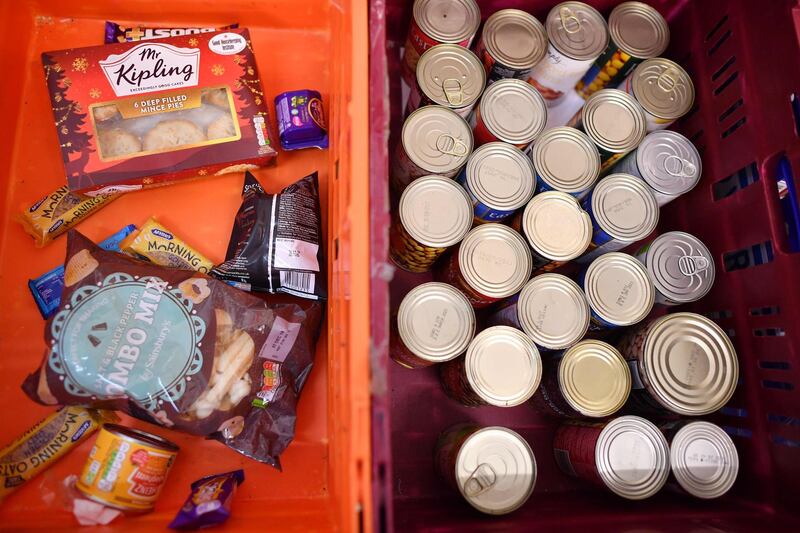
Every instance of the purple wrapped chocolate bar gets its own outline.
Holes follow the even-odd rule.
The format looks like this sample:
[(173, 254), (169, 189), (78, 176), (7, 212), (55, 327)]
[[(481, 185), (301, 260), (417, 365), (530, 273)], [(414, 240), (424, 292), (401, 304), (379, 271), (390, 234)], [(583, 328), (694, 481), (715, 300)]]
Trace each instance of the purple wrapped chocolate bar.
[(131, 42), (169, 37), (212, 32), (236, 28), (238, 28), (238, 23), (231, 24), (226, 26), (216, 27), (156, 27), (141, 25), (123, 25), (110, 21), (106, 21), (105, 30), (104, 44)]
[(298, 90), (282, 93), (275, 98), (276, 115), (278, 124), (280, 143), (284, 150), (293, 150), (313, 147), (323, 149), (328, 148), (328, 136), (320, 92), (309, 90)]
[(221, 524), (227, 520), (231, 512), (231, 503), (237, 488), (244, 480), (244, 473), (242, 469), (231, 472), (206, 477), (192, 483), (192, 491), (185, 503), (168, 527), (172, 529), (189, 530)]

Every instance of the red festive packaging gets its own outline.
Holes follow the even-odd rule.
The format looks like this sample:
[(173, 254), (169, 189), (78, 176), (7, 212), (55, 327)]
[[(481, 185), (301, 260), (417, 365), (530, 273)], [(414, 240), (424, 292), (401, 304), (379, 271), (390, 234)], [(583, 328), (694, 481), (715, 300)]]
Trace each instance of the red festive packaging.
[(69, 188), (92, 195), (140, 189), (198, 176), (223, 174), (264, 165), (276, 154), (268, 135), (267, 108), (247, 29), (231, 29), (226, 31), (179, 36), (151, 41), (122, 43), (43, 53), (42, 59)]

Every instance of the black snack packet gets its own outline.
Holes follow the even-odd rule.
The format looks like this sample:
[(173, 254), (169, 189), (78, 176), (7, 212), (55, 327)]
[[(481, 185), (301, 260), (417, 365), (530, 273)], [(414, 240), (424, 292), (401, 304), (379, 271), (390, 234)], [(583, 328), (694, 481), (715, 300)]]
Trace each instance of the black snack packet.
[(316, 171), (275, 194), (267, 194), (252, 174), (246, 172), (242, 193), (243, 200), (235, 219), (225, 261), (211, 270), (211, 275), (240, 289), (272, 293), (284, 293), (315, 300), (327, 298), (326, 279), (323, 269), (324, 259), (322, 247), (321, 217), (318, 176)]

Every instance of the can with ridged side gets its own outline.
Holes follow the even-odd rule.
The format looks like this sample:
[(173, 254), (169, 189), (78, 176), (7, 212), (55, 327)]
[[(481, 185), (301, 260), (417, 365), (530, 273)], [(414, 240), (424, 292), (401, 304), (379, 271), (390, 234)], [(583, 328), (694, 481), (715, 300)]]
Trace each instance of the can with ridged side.
[(647, 123), (648, 132), (664, 129), (683, 116), (693, 107), (695, 96), (695, 90), (691, 79), (684, 69), (674, 62), (664, 58), (653, 58), (644, 61), (636, 67), (618, 87), (634, 97), (644, 110)]
[(544, 27), (535, 17), (524, 11), (516, 9), (503, 9), (492, 14), (485, 22), (480, 39), (475, 48), (477, 55), (483, 63), (487, 76), (487, 83), (491, 84), (501, 79), (510, 78), (525, 80), (533, 68), (544, 56), (547, 45), (547, 37)]
[(416, 71), (416, 84), (412, 86), (407, 103), (406, 115), (423, 106), (438, 105), (451, 109), (466, 120), (482, 93), (485, 86), (485, 73), (478, 57), (471, 51), (458, 45), (442, 44), (430, 48), (420, 57)]
[(544, 100), (536, 89), (523, 81), (515, 79), (504, 79), (494, 83), (486, 89), (470, 120), (476, 146), (495, 141), (501, 141), (524, 149), (536, 140), (545, 127), (547, 119), (547, 110)]
[(637, 251), (636, 258), (644, 264), (656, 288), (656, 303), (669, 306), (696, 301), (705, 296), (712, 288), (715, 277), (713, 257), (708, 249), (699, 239), (688, 233), (675, 231), (663, 234)]

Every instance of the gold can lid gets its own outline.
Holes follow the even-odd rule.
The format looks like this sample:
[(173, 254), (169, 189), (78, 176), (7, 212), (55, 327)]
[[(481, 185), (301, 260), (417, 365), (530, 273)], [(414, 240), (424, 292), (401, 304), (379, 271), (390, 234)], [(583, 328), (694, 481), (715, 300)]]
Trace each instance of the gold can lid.
[(476, 33), (480, 23), (480, 10), (474, 0), (415, 0), (413, 8), (413, 16), (419, 28), (427, 35), (439, 42), (456, 44), (469, 39)]
[(672, 471), (681, 487), (693, 496), (704, 499), (716, 498), (725, 494), (735, 482), (739, 468), (739, 457), (734, 443), (728, 434), (717, 425), (702, 420), (688, 423), (677, 431), (671, 442), (670, 452)]
[(487, 514), (498, 515), (507, 514), (521, 507), (528, 499), (533, 491), (537, 477), (537, 466), (533, 452), (529, 444), (517, 433), (509, 429), (497, 426), (480, 429), (468, 437), (459, 450), (456, 460), (456, 481), (462, 496), (476, 509)]
[(486, 82), (486, 72), (481, 62), (475, 54), (462, 46), (451, 44), (440, 44), (430, 48), (420, 56), (416, 69), (416, 78), (419, 86), (423, 93), (435, 103), (450, 108), (461, 108), (473, 105), (478, 99), (482, 93)]
[(560, 388), (563, 396), (573, 409), (584, 416), (600, 418), (612, 415), (624, 405), (630, 393), (632, 380), (629, 368), (624, 358), (615, 348), (602, 341), (594, 340), (585, 340), (576, 344), (564, 352), (559, 364), (558, 373)]
[(538, 349), (532, 340), (521, 331), (507, 326), (496, 326), (485, 329), (474, 338), (467, 349), (465, 367), (467, 378), (473, 390), (488, 404), (501, 407), (510, 407), (522, 404), (534, 394), (538, 388), (542, 373), (542, 364)]
[(632, 96), (618, 89), (602, 89), (590, 96), (581, 111), (583, 128), (592, 140), (601, 148), (608, 152), (615, 153), (626, 153), (637, 147), (642, 141), (647, 133), (646, 119), (643, 109)]
[(485, 22), (482, 35), (483, 42), (490, 55), (505, 66), (516, 69), (525, 69), (534, 67), (545, 55), (548, 42), (545, 30), (541, 23), (533, 16), (523, 11), (516, 9), (503, 9), (492, 14)]
[(527, 205), (523, 213), (522, 224), (523, 231), (531, 246), (538, 254), (555, 261), (569, 261), (583, 254), (591, 241), (593, 229), (591, 219), (574, 197), (566, 193), (557, 191), (548, 191), (537, 194)]
[(561, 53), (576, 60), (585, 61), (596, 59), (608, 47), (609, 37), (609, 31), (605, 20), (599, 12), (585, 3), (576, 1), (567, 1), (559, 4), (552, 8), (548, 14), (545, 24), (548, 37), (551, 44)]
[(461, 168), (466, 162), (473, 148), (473, 138), (471, 129), (464, 119), (452, 110), (442, 106), (426, 106), (416, 110), (409, 115), (404, 123), (401, 136), (404, 149), (411, 161), (419, 167), (433, 174), (442, 174)]
[(496, 223), (487, 223), (472, 229), (463, 240), (459, 248), (458, 259), (461, 272), (468, 285), (481, 294), (493, 298), (503, 298), (513, 295), (521, 289), (531, 276), (532, 262), (529, 246), (517, 232), (507, 226)]
[(702, 416), (713, 412), (724, 406), (733, 395), (738, 381), (739, 371), (737, 356), (731, 340), (718, 325), (703, 316), (692, 313), (673, 313), (658, 319), (645, 339), (643, 360), (640, 365), (644, 372), (644, 380), (649, 384), (648, 391), (669, 410), (687, 416)]
[(608, 25), (612, 40), (621, 50), (631, 56), (642, 59), (652, 58), (662, 54), (669, 44), (670, 36), (669, 27), (666, 21), (656, 9), (644, 3), (629, 1), (618, 5), (609, 16)]
[(694, 103), (695, 91), (692, 80), (683, 68), (674, 62), (664, 58), (653, 58), (646, 60), (637, 66), (632, 74), (632, 88), (638, 102), (647, 112), (657, 117), (669, 120), (674, 120), (681, 117), (687, 113)]
[(595, 448), (595, 460), (599, 476), (608, 488), (619, 496), (633, 500), (645, 499), (657, 493), (664, 485), (668, 479), (670, 470), (669, 455), (669, 447), (665, 437), (654, 424), (643, 418), (635, 416), (621, 416), (608, 423), (601, 432)]
[(438, 363), (450, 360), (464, 353), (475, 333), (475, 315), (472, 306), (462, 293), (448, 284), (436, 282), (422, 283), (409, 291), (403, 299), (398, 310), (397, 321), (398, 330), (401, 340), (412, 353), (423, 360)]
[(707, 247), (697, 238), (685, 232), (673, 231), (661, 235), (650, 244), (645, 255), (645, 265), (658, 291), (674, 302), (683, 303), (697, 301), (708, 293), (713, 286), (715, 275), (713, 257)]
[(516, 79), (505, 79), (495, 82), (486, 89), (479, 104), (481, 119), (492, 134), (502, 141), (515, 145), (528, 144), (537, 139), (545, 127), (547, 119), (547, 106), (541, 94), (532, 86), (524, 81)]
[(599, 181), (592, 192), (591, 203), (592, 213), (599, 226), (613, 238), (626, 242), (634, 242), (644, 238), (656, 228), (659, 218), (660, 210), (655, 196), (644, 182), (632, 175), (619, 173), (610, 175)]
[(530, 280), (521, 291), (517, 305), (517, 315), (523, 331), (539, 346), (552, 350), (559, 350), (567, 348), (579, 341), (587, 332), (590, 321), (589, 305), (581, 288), (572, 280), (560, 274), (546, 273), (536, 276)]
[(459, 243), (470, 229), (473, 221), (473, 205), (466, 191), (457, 183), (450, 179), (437, 176), (425, 176), (415, 180), (406, 188), (401, 196), (399, 207), (400, 219), (403, 226), (410, 235), (421, 244), (436, 248), (445, 248)]
[(690, 191), (699, 182), (702, 171), (702, 163), (699, 152), (691, 141), (679, 133), (669, 130), (659, 130), (648, 134), (636, 150), (636, 162), (643, 179), (655, 190), (666, 195), (677, 196)]
[(619, 326), (632, 325), (644, 319), (653, 308), (655, 296), (655, 289), (645, 268), (636, 258), (624, 253), (612, 252), (601, 255), (590, 264), (585, 273), (584, 290), (592, 310), (604, 320)]
[(534, 193), (535, 187), (532, 164), (529, 158), (518, 148), (503, 142), (490, 142), (479, 147), (469, 158), (466, 168), (466, 181), (468, 189), (480, 202), (493, 209), (511, 211), (521, 208), (530, 200)]
[(574, 128), (565, 126), (549, 129), (541, 135), (533, 146), (531, 154), (536, 174), (548, 185), (556, 190), (571, 193), (577, 193), (590, 189), (599, 176), (601, 165), (599, 153), (593, 141), (584, 133)]

